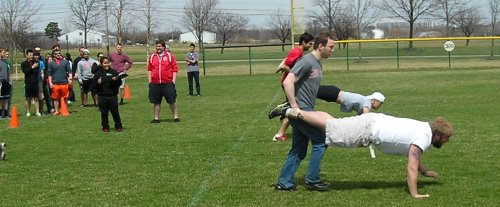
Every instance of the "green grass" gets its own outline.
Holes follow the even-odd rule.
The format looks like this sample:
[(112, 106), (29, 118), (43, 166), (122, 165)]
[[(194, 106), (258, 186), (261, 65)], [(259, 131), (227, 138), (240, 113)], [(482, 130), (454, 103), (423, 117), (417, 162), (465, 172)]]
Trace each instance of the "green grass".
[[(267, 111), (285, 98), (279, 84), (279, 75), (210, 76), (201, 78), (203, 97), (187, 97), (187, 82), (184, 74), (180, 75), (177, 86), (179, 114), (182, 122), (174, 123), (167, 105), (162, 104), (162, 124), (150, 125), (153, 107), (147, 101), (147, 82), (142, 68), (136, 66), (134, 74), (128, 79), (133, 98), (119, 108), (125, 129), (123, 133), (112, 132), (107, 134), (100, 131), (100, 116), (95, 108), (78, 108), (79, 101), (70, 107), (71, 115), (67, 117), (19, 117), (20, 128), (10, 129), (8, 120), (0, 120), (0, 140), (8, 143), (8, 159), (0, 162), (0, 202), (2, 206), (497, 206), (500, 201), (498, 196), (499, 186), (498, 122), (500, 114), (497, 110), (500, 69), (486, 69), (349, 71), (328, 71), (324, 73), (322, 84), (334, 84), (345, 90), (366, 94), (376, 90), (382, 91), (388, 99), (379, 112), (422, 120), (443, 116), (453, 122), (455, 133), (450, 142), (440, 150), (432, 149), (426, 152), (423, 159), (427, 167), (440, 173), (441, 179), (419, 178), (419, 192), (432, 195), (429, 199), (415, 200), (408, 194), (406, 184), (406, 157), (378, 153), (377, 159), (371, 159), (367, 148), (354, 149), (328, 148), (322, 163), (322, 178), (332, 183), (331, 191), (321, 193), (308, 191), (301, 185), (308, 163), (308, 157), (303, 161), (296, 175), (300, 190), (291, 193), (275, 192), (271, 186), (275, 183), (291, 142), (272, 142), (271, 138), (279, 127), (278, 120), (267, 120)], [(22, 115), (22, 82), (15, 82), (14, 104)], [(340, 116), (354, 115), (339, 113), (339, 105), (318, 101), (318, 108)]]

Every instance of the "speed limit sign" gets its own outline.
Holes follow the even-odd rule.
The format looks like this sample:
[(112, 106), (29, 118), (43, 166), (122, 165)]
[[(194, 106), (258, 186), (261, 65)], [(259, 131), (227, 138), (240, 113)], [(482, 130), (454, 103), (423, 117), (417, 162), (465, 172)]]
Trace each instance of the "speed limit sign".
[(446, 41), (444, 44), (444, 49), (448, 52), (450, 52), (454, 50), (455, 46), (455, 44), (451, 41)]

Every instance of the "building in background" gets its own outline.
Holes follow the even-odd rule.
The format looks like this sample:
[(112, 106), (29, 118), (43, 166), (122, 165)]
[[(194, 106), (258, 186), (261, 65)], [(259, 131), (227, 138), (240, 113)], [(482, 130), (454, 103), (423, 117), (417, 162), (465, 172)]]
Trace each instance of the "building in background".
[[(178, 40), (182, 43), (198, 43), (198, 40), (194, 32), (188, 32), (180, 34), (180, 39)], [(216, 42), (216, 33), (205, 31), (204, 31), (202, 35), (203, 37), (203, 43), (208, 44), (215, 44)]]
[[(61, 44), (65, 44), (66, 42), (71, 45), (75, 45), (82, 46), (84, 45), (84, 31), (80, 29), (78, 29), (71, 32), (64, 34), (62, 34), (59, 38), (59, 40)], [(90, 46), (106, 46), (107, 43), (106, 34), (101, 32), (90, 30), (87, 34), (87, 44)], [(115, 45), (117, 41), (117, 39), (115, 36), (109, 35), (109, 41), (110, 45)]]

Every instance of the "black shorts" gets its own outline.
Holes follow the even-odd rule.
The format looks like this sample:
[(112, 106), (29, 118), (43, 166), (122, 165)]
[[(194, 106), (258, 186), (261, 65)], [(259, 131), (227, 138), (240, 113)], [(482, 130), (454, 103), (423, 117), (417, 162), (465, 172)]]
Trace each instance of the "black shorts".
[(83, 80), (81, 85), (80, 83), (80, 90), (81, 94), (88, 94), (91, 90), (91, 86), (92, 80), (84, 80)]
[(11, 95), (11, 89), (12, 85), (8, 82), (0, 82), (0, 99), (8, 99)]
[(34, 83), (29, 83), (31, 84), (25, 84), (25, 97), (28, 98), (38, 98), (39, 96), (39, 90), (38, 83), (32, 84)]
[(341, 90), (341, 89), (333, 85), (320, 85), (319, 90), (318, 88), (317, 98), (328, 102), (336, 102), (336, 101)]
[(176, 99), (177, 95), (175, 85), (174, 83), (160, 84), (149, 83), (149, 97), (150, 103), (157, 104), (161, 104), (162, 98), (166, 98), (164, 99), (168, 102), (166, 103), (172, 104), (176, 102)]

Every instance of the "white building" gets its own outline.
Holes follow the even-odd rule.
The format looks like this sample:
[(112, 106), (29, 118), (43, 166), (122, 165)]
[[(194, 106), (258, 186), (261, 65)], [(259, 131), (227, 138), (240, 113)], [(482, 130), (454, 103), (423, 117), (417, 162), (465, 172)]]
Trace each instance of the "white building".
[[(181, 43), (198, 43), (198, 40), (194, 32), (188, 32), (180, 34), (180, 39), (179, 39)], [(212, 32), (204, 31), (202, 34), (203, 39), (203, 43), (211, 44), (215, 44), (216, 42), (216, 34)]]
[[(84, 31), (80, 29), (64, 34), (62, 34), (59, 38), (60, 41), (65, 42), (67, 41), (69, 44), (73, 44), (83, 46), (84, 44)], [(92, 45), (97, 45), (106, 46), (107, 42), (106, 35), (104, 33), (92, 30), (90, 30), (87, 34), (87, 44)], [(116, 36), (109, 35), (110, 45), (112, 45), (116, 44), (117, 40)]]

